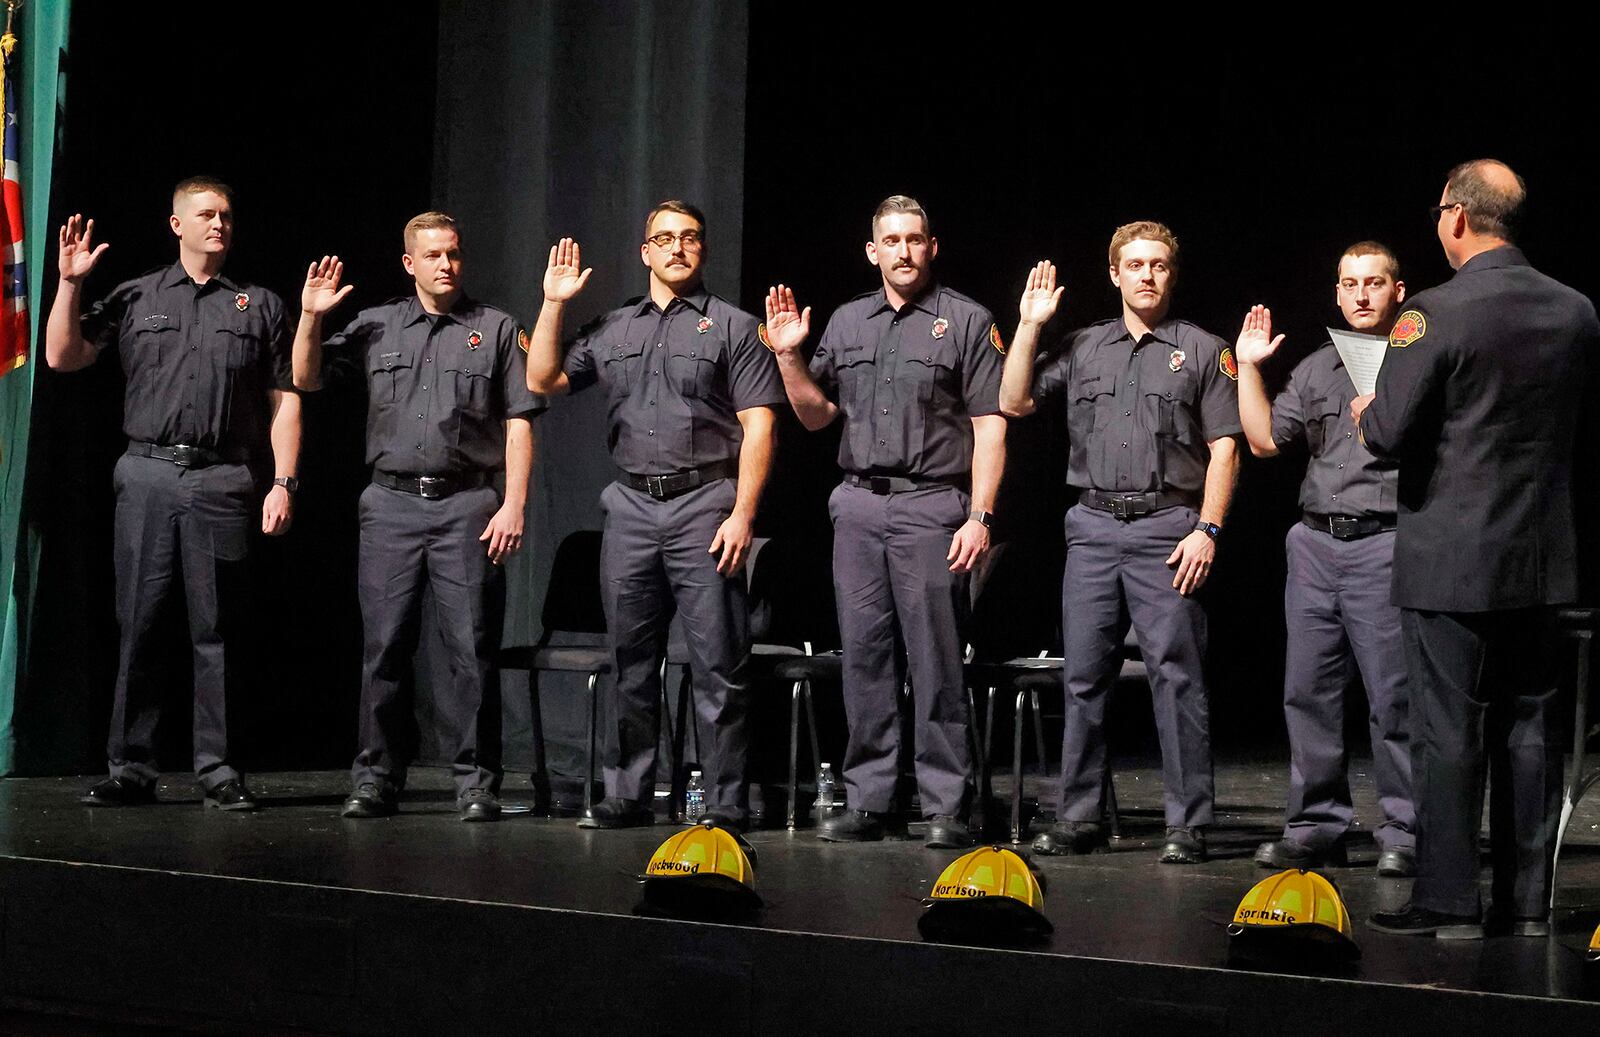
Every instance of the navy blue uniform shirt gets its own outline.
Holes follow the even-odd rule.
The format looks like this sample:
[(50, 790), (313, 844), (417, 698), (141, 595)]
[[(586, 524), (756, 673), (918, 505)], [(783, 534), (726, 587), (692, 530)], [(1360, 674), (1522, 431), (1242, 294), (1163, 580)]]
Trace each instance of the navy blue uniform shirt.
[(438, 476), (498, 470), (504, 467), (506, 418), (530, 418), (545, 409), (545, 399), (526, 390), (524, 333), (511, 315), (462, 295), (448, 315), (429, 315), (413, 293), (360, 312), (343, 331), (325, 341), (326, 365), (362, 374), (368, 386), (367, 461), (377, 469), (395, 474)]
[(744, 433), (736, 412), (787, 403), (774, 355), (762, 340), (761, 321), (702, 288), (659, 309), (648, 296), (635, 299), (585, 325), (570, 341), (563, 365), (573, 393), (599, 383), (608, 391), (608, 447), (619, 470), (642, 475), (672, 474), (737, 459)]
[(1237, 372), (1231, 350), (1223, 340), (1187, 322), (1170, 318), (1135, 342), (1120, 316), (1068, 334), (1062, 351), (1037, 369), (1032, 392), (1036, 402), (1063, 396), (1067, 408), (1069, 439), (1067, 483), (1076, 488), (1121, 492), (1177, 491), (1199, 497), (1203, 492), (1212, 441), (1241, 432), (1237, 401)]
[(293, 391), (289, 351), (290, 341), (284, 307), (277, 295), (259, 286), (238, 282), (220, 273), (198, 286), (178, 262), (121, 284), (82, 316), (81, 333), (97, 350), (116, 344), (126, 378), (123, 431), (133, 441), (164, 445), (189, 444), (212, 450), (234, 461), (263, 460), (270, 456), (271, 390)]
[(973, 447), (972, 417), (999, 413), (998, 398), (1004, 347), (991, 313), (966, 296), (935, 283), (896, 312), (882, 287), (853, 299), (833, 313), (810, 363), (810, 372), (825, 393), (836, 400), (845, 420), (838, 462), (847, 473), (907, 476), (959, 482), (970, 476)]
[(1396, 512), (1397, 469), (1393, 462), (1376, 458), (1360, 440), (1348, 405), (1357, 393), (1336, 348), (1329, 342), (1297, 364), (1284, 388), (1272, 403), (1272, 437), (1280, 449), (1303, 439), (1311, 455), (1299, 495), (1303, 510), (1320, 515), (1391, 516)]

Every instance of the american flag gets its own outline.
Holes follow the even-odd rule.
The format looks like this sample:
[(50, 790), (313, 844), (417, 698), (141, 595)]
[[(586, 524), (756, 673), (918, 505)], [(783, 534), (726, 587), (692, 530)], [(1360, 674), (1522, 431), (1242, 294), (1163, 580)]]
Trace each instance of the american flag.
[(14, 34), (7, 32), (0, 40), (0, 109), (3, 114), (3, 203), (0, 207), (0, 377), (24, 365), (28, 359), (29, 333), (27, 305), (27, 280), (24, 256), (23, 202), (19, 172), (20, 142), (16, 92), (9, 66), (17, 41)]

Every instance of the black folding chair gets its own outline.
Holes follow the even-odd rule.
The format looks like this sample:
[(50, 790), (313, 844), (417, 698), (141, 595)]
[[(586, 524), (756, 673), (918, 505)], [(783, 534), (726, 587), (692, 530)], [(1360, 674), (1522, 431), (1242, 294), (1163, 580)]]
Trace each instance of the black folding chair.
[[(551, 801), (539, 693), (538, 674), (543, 671), (587, 674), (588, 718), (588, 752), (583, 802), (585, 815), (592, 809), (597, 751), (598, 713), (597, 683), (600, 676), (612, 671), (612, 656), (605, 639), (606, 626), (599, 588), (601, 533), (597, 531), (576, 531), (566, 536), (557, 548), (541, 612), (542, 634), (534, 646), (502, 648), (499, 659), (501, 670), (528, 670), (528, 688), (535, 760), (533, 783), (537, 808), (548, 810)], [(559, 635), (563, 643), (551, 643)]]
[(1590, 664), (1595, 633), (1600, 624), (1600, 609), (1571, 607), (1560, 609), (1557, 616), (1558, 629), (1562, 637), (1573, 642), (1576, 649), (1575, 696), (1572, 757), (1568, 767), (1552, 863), (1551, 906), (1553, 911), (1555, 898), (1555, 872), (1562, 842), (1578, 802), (1600, 778), (1600, 769), (1587, 770), (1586, 759), (1589, 742), (1600, 735), (1600, 725), (1591, 725), (1589, 717)]

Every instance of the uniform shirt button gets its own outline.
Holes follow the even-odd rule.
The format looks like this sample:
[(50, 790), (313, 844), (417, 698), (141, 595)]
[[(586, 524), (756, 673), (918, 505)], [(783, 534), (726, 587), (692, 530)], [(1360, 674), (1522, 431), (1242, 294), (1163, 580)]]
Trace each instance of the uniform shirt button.
[(197, 346), (193, 345), (191, 345), (191, 351), (195, 351), (197, 350)]
[(892, 377), (886, 377), (885, 379), (885, 383), (891, 383), (892, 381)]
[(194, 380), (195, 376), (192, 372), (191, 374), (187, 375), (189, 380)]
[(420, 413), (416, 416), (420, 419), (424, 418), (424, 414)]
[(654, 399), (648, 401), (648, 405), (650, 406), (654, 406), (656, 402)]
[(1126, 442), (1124, 442), (1121, 444), (1123, 448), (1126, 448), (1130, 445)]
[(889, 412), (887, 408), (883, 408), (881, 413), (886, 416)]
[(879, 439), (879, 445), (886, 445), (886, 440)]
[(1330, 495), (1332, 500), (1337, 500), (1337, 494)]
[(1131, 410), (1127, 411), (1125, 411), (1125, 416), (1131, 416)]
[(429, 387), (429, 386), (425, 384), (421, 387), (423, 391), (427, 391)]
[(696, 357), (696, 353), (692, 350), (689, 355), (690, 358), (694, 358)]
[(1340, 463), (1338, 466), (1339, 469), (1343, 469), (1346, 465), (1344, 463)]
[(1346, 438), (1352, 438), (1352, 433), (1347, 432), (1346, 434)]
[(658, 349), (662, 348), (662, 343), (658, 343), (657, 342), (656, 347)]
[(889, 351), (890, 354), (892, 354), (896, 351), (892, 347)]
[(647, 432), (648, 436), (652, 437), (656, 434), (655, 433), (653, 429), (652, 429)]
[(431, 357), (427, 357), (429, 358), (425, 358), (425, 363), (431, 363)]

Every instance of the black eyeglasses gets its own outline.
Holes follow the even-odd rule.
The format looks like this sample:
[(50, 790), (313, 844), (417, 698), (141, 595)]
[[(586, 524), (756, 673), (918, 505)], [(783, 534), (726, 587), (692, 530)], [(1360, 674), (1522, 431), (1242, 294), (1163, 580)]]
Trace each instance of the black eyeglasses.
[(1465, 202), (1457, 201), (1453, 201), (1430, 207), (1428, 211), (1429, 215), (1429, 223), (1436, 227), (1443, 213), (1452, 209), (1458, 206), (1465, 207)]
[(692, 230), (687, 230), (678, 235), (670, 232), (662, 232), (651, 236), (646, 240), (657, 249), (664, 252), (669, 251), (679, 244), (687, 252), (698, 252), (703, 244), (703, 237), (699, 232)]

